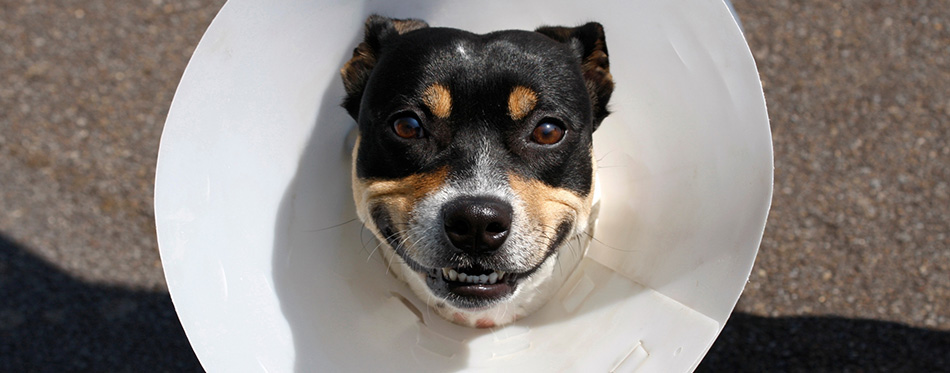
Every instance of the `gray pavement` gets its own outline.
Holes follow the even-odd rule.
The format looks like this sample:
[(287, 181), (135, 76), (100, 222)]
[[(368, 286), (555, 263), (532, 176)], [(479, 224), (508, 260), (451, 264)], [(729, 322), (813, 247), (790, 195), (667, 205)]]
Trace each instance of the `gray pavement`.
[[(950, 371), (950, 4), (944, 1), (742, 1), (733, 1), (760, 70), (771, 117), (775, 151), (775, 198), (756, 266), (733, 317), (700, 369), (709, 371)], [(39, 371), (176, 371), (201, 370), (176, 319), (164, 285), (155, 239), (151, 195), (156, 152), (163, 122), (175, 88), (195, 44), (223, 2), (148, 0), (143, 2), (0, 0), (0, 372)]]

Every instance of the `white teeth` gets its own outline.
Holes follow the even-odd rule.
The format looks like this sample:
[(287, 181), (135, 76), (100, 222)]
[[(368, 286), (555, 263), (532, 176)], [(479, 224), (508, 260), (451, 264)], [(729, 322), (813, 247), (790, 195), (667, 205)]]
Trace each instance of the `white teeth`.
[(506, 274), (504, 271), (494, 271), (490, 274), (474, 275), (470, 275), (458, 272), (454, 269), (446, 267), (442, 269), (443, 279), (449, 281), (476, 284), (494, 284), (501, 280), (503, 280)]

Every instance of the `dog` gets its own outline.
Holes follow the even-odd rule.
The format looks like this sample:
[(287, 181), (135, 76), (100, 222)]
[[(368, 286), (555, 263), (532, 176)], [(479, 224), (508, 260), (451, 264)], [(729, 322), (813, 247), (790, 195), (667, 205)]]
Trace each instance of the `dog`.
[(353, 153), (352, 186), (358, 217), (380, 242), (379, 248), (393, 273), (443, 318), (468, 327), (489, 328), (508, 324), (537, 310), (551, 298), (583, 255), (580, 239), (589, 234), (594, 218), (595, 161), (592, 151), (592, 134), (609, 113), (607, 105), (614, 87), (603, 28), (598, 22), (575, 27), (542, 27), (532, 31), (512, 30), (478, 34), (456, 29), (432, 27), (419, 19), (396, 19), (375, 15), (366, 20), (364, 38), (341, 70), (345, 93), (342, 106), (357, 123), (358, 134)]

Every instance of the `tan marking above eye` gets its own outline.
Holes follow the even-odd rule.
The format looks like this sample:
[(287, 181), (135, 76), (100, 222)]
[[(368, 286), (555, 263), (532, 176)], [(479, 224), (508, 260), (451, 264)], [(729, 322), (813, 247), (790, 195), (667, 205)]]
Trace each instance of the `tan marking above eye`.
[(522, 86), (516, 86), (509, 95), (508, 104), (509, 116), (514, 120), (518, 120), (522, 119), (530, 113), (535, 107), (538, 100), (537, 93), (532, 89)]
[(443, 85), (438, 83), (436, 83), (426, 88), (422, 95), (423, 102), (436, 117), (441, 119), (445, 119), (451, 114), (452, 104), (452, 98), (449, 89)]

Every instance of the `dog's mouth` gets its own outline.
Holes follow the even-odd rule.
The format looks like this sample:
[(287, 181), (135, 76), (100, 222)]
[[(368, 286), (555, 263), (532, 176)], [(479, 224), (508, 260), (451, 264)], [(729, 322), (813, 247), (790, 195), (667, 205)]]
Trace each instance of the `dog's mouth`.
[(476, 267), (446, 267), (429, 270), (426, 277), (426, 283), (435, 294), (448, 300), (457, 306), (465, 308), (480, 308), (501, 301), (513, 294), (519, 282), (528, 273), (514, 273), (493, 269), (475, 266)]
[(506, 273), (507, 272), (495, 270), (477, 270), (473, 268), (465, 269), (444, 267), (446, 268), (442, 268), (443, 280), (449, 282), (456, 282), (465, 284), (482, 285), (495, 285), (499, 280), (503, 281)]
[(534, 267), (517, 269), (492, 267), (493, 260), (486, 259), (480, 260), (469, 257), (459, 259), (464, 265), (448, 258), (436, 261), (442, 261), (441, 265), (434, 268), (422, 264), (406, 252), (408, 248), (400, 243), (405, 241), (400, 232), (394, 230), (387, 213), (378, 211), (374, 216), (377, 225), (388, 244), (411, 270), (423, 276), (426, 284), (434, 296), (441, 298), (460, 308), (477, 309), (488, 307), (510, 298), (515, 292), (521, 282), (535, 273), (555, 252), (568, 236), (572, 226), (569, 222), (562, 222), (556, 231), (555, 239), (547, 244), (543, 258)]
[(505, 297), (513, 292), (517, 284), (518, 275), (497, 270), (474, 268), (442, 268), (442, 281), (447, 285), (448, 291), (456, 296), (486, 300), (497, 300)]

